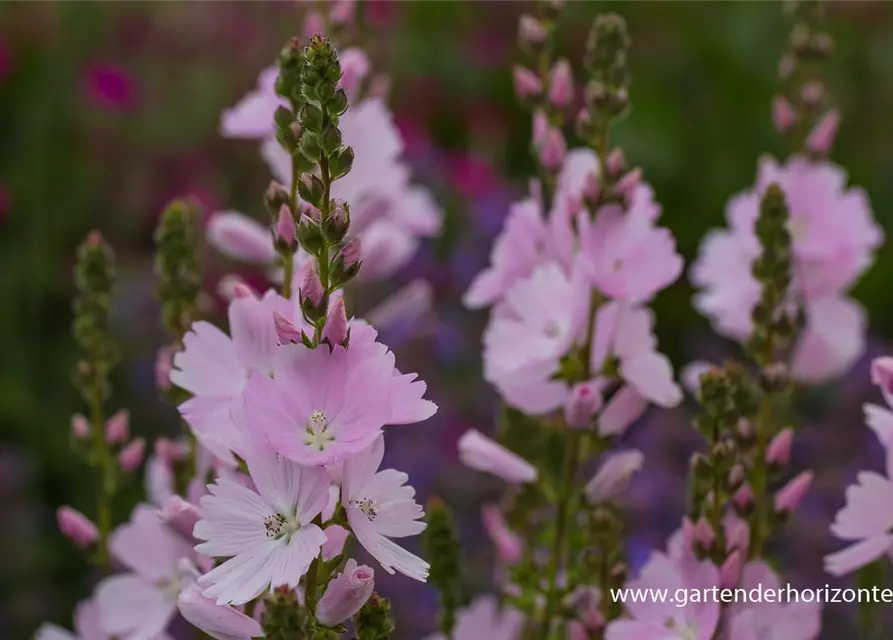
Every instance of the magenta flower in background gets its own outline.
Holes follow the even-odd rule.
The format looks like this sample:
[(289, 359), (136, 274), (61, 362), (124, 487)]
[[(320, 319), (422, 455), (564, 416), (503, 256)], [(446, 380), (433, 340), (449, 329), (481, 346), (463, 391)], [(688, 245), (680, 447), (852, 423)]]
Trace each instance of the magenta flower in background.
[[(42, 625), (36, 632), (34, 640), (108, 640), (110, 635), (101, 629), (99, 618), (99, 608), (94, 600), (85, 600), (78, 604), (75, 612), (74, 621), (75, 634), (54, 624), (47, 623)], [(149, 640), (167, 640), (167, 635), (161, 635)]]
[(91, 66), (84, 72), (83, 81), (84, 89), (88, 98), (94, 106), (111, 111), (127, 111), (137, 106), (139, 100), (137, 87), (135, 82), (125, 69), (112, 63), (98, 63)]

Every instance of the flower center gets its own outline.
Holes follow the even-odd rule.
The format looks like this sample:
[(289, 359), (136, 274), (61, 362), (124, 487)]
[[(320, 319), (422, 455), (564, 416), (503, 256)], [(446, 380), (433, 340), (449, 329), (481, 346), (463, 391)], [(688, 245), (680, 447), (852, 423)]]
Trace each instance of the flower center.
[(279, 539), (283, 537), (289, 537), (300, 529), (300, 525), (296, 517), (289, 518), (279, 513), (264, 517), (264, 522), (267, 538), (274, 539)]
[(361, 510), (370, 522), (373, 522), (376, 518), (378, 514), (375, 504), (370, 498), (364, 498), (360, 500), (354, 500), (353, 504)]
[(311, 415), (307, 423), (305, 431), (304, 442), (307, 446), (321, 451), (325, 450), (328, 445), (336, 439), (331, 433), (325, 414), (320, 410), (316, 410)]

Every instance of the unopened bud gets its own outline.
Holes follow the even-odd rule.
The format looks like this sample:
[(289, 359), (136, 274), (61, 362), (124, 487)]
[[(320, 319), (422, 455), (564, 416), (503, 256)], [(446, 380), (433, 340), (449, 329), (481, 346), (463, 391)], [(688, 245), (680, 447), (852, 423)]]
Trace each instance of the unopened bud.
[(332, 302), (328, 311), (328, 316), (322, 334), (322, 339), (327, 340), (332, 347), (336, 345), (347, 346), (347, 342), (349, 334), (346, 312), (343, 296), (338, 295)]
[(733, 502), (738, 510), (738, 511), (743, 513), (748, 511), (753, 506), (754, 500), (754, 494), (752, 488), (746, 484), (740, 487), (733, 496)]
[(130, 472), (135, 470), (139, 467), (143, 460), (145, 449), (145, 440), (141, 437), (133, 440), (122, 449), (118, 456), (118, 460), (121, 467), (124, 471)]
[(797, 118), (796, 113), (788, 100), (782, 96), (778, 96), (773, 100), (772, 107), (772, 119), (774, 127), (778, 132), (783, 133), (791, 129), (794, 125)]
[(705, 550), (711, 548), (716, 538), (716, 533), (706, 519), (702, 516), (695, 525), (693, 530), (694, 538)]
[(632, 199), (635, 191), (641, 183), (643, 174), (642, 169), (637, 167), (626, 173), (617, 183), (616, 187), (618, 192), (624, 196), (628, 200)]
[(810, 488), (815, 474), (811, 471), (805, 471), (794, 478), (778, 491), (775, 497), (775, 508), (778, 513), (788, 514), (796, 510)]
[(283, 205), (287, 205), (289, 201), (289, 196), (288, 192), (282, 184), (273, 179), (269, 184), (265, 192), (264, 201), (266, 207), (271, 214), (276, 214)]
[(726, 558), (719, 570), (720, 586), (725, 589), (729, 589), (735, 587), (739, 582), (741, 575), (743, 562), (741, 552), (736, 550)]
[(339, 244), (344, 238), (348, 231), (350, 223), (350, 214), (348, 205), (342, 200), (336, 200), (325, 222), (325, 234), (328, 240), (332, 243)]
[(606, 164), (609, 175), (616, 178), (620, 176), (625, 171), (626, 165), (625, 156), (621, 148), (615, 148), (608, 155)]
[(565, 419), (568, 426), (575, 429), (592, 427), (591, 418), (601, 407), (603, 403), (603, 398), (600, 390), (594, 381), (590, 381), (574, 386), (565, 407)]
[(82, 414), (76, 414), (72, 416), (71, 423), (71, 430), (75, 437), (79, 439), (83, 439), (89, 437), (90, 433), (90, 426), (88, 421)]
[(359, 237), (354, 237), (343, 246), (341, 250), (341, 254), (345, 268), (348, 268), (357, 263), (360, 258), (361, 252), (361, 243)]
[(606, 457), (595, 476), (587, 484), (584, 491), (588, 499), (594, 504), (612, 501), (619, 497), (628, 487), (632, 476), (641, 469), (644, 460), (644, 456), (641, 451), (633, 449), (612, 454)]
[(500, 559), (509, 564), (517, 562), (521, 557), (524, 547), (523, 542), (517, 534), (509, 528), (500, 509), (495, 505), (489, 504), (483, 506), (481, 512), (483, 525)]
[(541, 45), (546, 40), (547, 34), (546, 29), (538, 19), (529, 14), (524, 14), (519, 18), (518, 33), (519, 40), (522, 45), (535, 46)]
[(106, 423), (105, 428), (105, 441), (111, 444), (125, 442), (129, 436), (129, 412), (126, 410), (120, 410), (113, 415)]
[(282, 205), (279, 211), (278, 218), (275, 229), (275, 241), (278, 248), (283, 251), (294, 251), (297, 245), (296, 240), (296, 226), (294, 217), (291, 211), (287, 205)]
[(794, 435), (794, 431), (792, 427), (787, 427), (777, 434), (771, 441), (768, 446), (766, 453), (766, 461), (771, 465), (784, 466), (788, 463), (790, 459)]
[(822, 117), (809, 135), (806, 142), (806, 148), (813, 153), (821, 155), (827, 155), (834, 142), (840, 121), (840, 113), (836, 109), (828, 112)]
[(300, 286), (300, 293), (302, 304), (308, 303), (317, 308), (322, 302), (324, 294), (324, 290), (315, 266), (311, 266), (305, 270), (303, 280)]
[(557, 61), (550, 71), (548, 95), (549, 101), (555, 106), (562, 109), (570, 106), (574, 98), (574, 84), (573, 73), (570, 64), (567, 59), (562, 58)]
[(280, 345), (281, 344), (301, 343), (301, 332), (295, 324), (278, 311), (273, 311), (274, 323)]
[(539, 77), (531, 70), (517, 64), (513, 69), (513, 79), (515, 92), (518, 97), (522, 99), (533, 97), (542, 93), (542, 83)]
[(550, 126), (541, 137), (541, 141), (536, 146), (537, 154), (541, 165), (548, 171), (557, 171), (563, 163), (566, 153), (566, 143), (563, 135), (560, 129)]
[(94, 523), (79, 511), (67, 506), (62, 506), (56, 511), (57, 521), (60, 532), (80, 547), (85, 548), (87, 547), (98, 539), (98, 530)]

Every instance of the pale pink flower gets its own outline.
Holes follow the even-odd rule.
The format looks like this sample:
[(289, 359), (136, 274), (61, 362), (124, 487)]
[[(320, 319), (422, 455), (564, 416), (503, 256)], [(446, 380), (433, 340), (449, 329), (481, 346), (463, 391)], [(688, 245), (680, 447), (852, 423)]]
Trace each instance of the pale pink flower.
[(702, 244), (699, 256), (690, 273), (691, 281), (702, 290), (695, 297), (695, 305), (713, 321), (718, 332), (738, 340), (744, 340), (752, 330), (751, 313), (760, 295), (760, 286), (751, 273), (752, 263), (762, 253), (754, 232), (762, 194), (771, 183), (778, 183), (784, 191), (790, 213), (789, 228), (792, 237), (793, 263), (791, 302), (803, 305), (807, 320), (806, 330), (795, 350), (792, 372), (796, 378), (809, 382), (819, 382), (840, 374), (849, 368), (864, 349), (864, 310), (843, 295), (873, 262), (875, 251), (883, 239), (883, 233), (873, 220), (866, 194), (859, 188), (846, 189), (846, 175), (839, 167), (827, 162), (814, 162), (802, 157), (794, 157), (782, 166), (769, 157), (761, 160), (756, 188), (730, 200), (726, 213), (729, 228), (710, 233)]
[(550, 72), (549, 81), (548, 97), (550, 102), (557, 107), (564, 108), (570, 106), (574, 99), (574, 80), (571, 66), (567, 59), (561, 58), (555, 63)]
[(274, 89), (278, 71), (274, 66), (264, 70), (259, 76), (256, 89), (250, 92), (239, 102), (233, 107), (224, 111), (221, 117), (220, 131), (222, 136), (232, 138), (259, 139), (274, 135), (275, 131), (274, 116), (275, 111), (283, 102)]
[(196, 546), (196, 551), (211, 557), (230, 558), (197, 580), (204, 596), (215, 599), (218, 604), (244, 604), (273, 587), (282, 586), (295, 587), (319, 552), (327, 536), (312, 521), (322, 510), (328, 499), (329, 477), (322, 467), (303, 467), (275, 453), (264, 443), (252, 439), (245, 442), (244, 457), (257, 492), (229, 480), (222, 479), (209, 486), (211, 494), (200, 499), (204, 517), (194, 527), (195, 537), (206, 541)]
[(105, 425), (105, 438), (108, 443), (120, 443), (126, 441), (129, 436), (129, 411), (122, 409), (111, 416), (107, 421)]
[(644, 461), (644, 456), (641, 451), (633, 449), (611, 454), (602, 461), (598, 471), (587, 484), (585, 488), (586, 497), (594, 504), (616, 500), (628, 487), (632, 476), (641, 469)]
[(783, 133), (789, 130), (795, 124), (797, 117), (796, 113), (788, 100), (780, 95), (773, 99), (772, 108), (772, 119), (775, 129), (779, 132)]
[(202, 519), (203, 513), (201, 508), (177, 495), (173, 495), (164, 502), (157, 516), (176, 533), (188, 541), (197, 542), (193, 535), (195, 524)]
[(349, 48), (339, 52), (339, 59), (342, 69), (342, 76), (339, 82), (341, 88), (343, 88), (350, 102), (354, 102), (361, 86), (361, 84), (368, 74), (371, 68), (371, 64), (369, 58), (365, 52), (358, 48)]
[(369, 447), (347, 459), (344, 463), (342, 485), (342, 501), (351, 529), (361, 546), (380, 563), (388, 573), (393, 574), (395, 570), (411, 578), (424, 582), (428, 577), (429, 564), (393, 542), (390, 538), (403, 538), (421, 533), (427, 524), (420, 520), (424, 515), (422, 508), (414, 499), (415, 490), (406, 484), (408, 477), (405, 473), (390, 469), (378, 471), (384, 452), (384, 439), (379, 437)]
[(712, 363), (704, 361), (693, 361), (684, 367), (681, 374), (681, 380), (683, 385), (688, 392), (697, 397), (700, 393), (701, 381), (702, 376), (716, 368)]
[(145, 442), (144, 438), (140, 437), (132, 440), (118, 453), (118, 461), (121, 467), (125, 471), (130, 472), (135, 470), (139, 467), (143, 460), (145, 452)]
[(516, 562), (520, 559), (523, 549), (523, 541), (515, 532), (510, 529), (498, 506), (491, 504), (482, 506), (481, 513), (483, 525), (501, 560), (510, 564)]
[(470, 429), (463, 434), (458, 443), (459, 457), (464, 464), (476, 470), (492, 474), (511, 484), (533, 482), (537, 479), (537, 469), (527, 461), (474, 429)]
[(551, 126), (547, 126), (542, 132), (534, 141), (534, 147), (537, 153), (539, 161), (548, 171), (557, 171), (563, 163), (566, 156), (567, 148), (566, 142), (563, 134), (560, 128)]
[(197, 585), (191, 584), (180, 593), (178, 600), (178, 608), (183, 618), (216, 640), (250, 640), (264, 635), (261, 625), (257, 620), (246, 615), (234, 607), (226, 605), (219, 605), (213, 600), (202, 595), (201, 590)]
[(802, 472), (792, 479), (777, 492), (775, 496), (774, 503), (776, 511), (783, 513), (790, 514), (796, 510), (809, 490), (814, 478), (814, 473), (808, 470)]
[(620, 435), (645, 412), (648, 406), (648, 401), (630, 385), (624, 385), (613, 394), (598, 417), (598, 425), (599, 433), (605, 436)]
[(824, 114), (807, 138), (805, 145), (808, 150), (814, 153), (825, 155), (830, 151), (836, 136), (840, 121), (840, 111), (833, 109)]
[(586, 428), (591, 426), (591, 417), (603, 407), (603, 398), (599, 381), (589, 381), (574, 386), (564, 409), (565, 421), (570, 428)]
[(529, 277), (515, 283), (493, 314), (483, 336), (484, 348), (484, 378), (496, 387), (507, 402), (529, 413), (542, 413), (563, 406), (569, 393), (566, 383), (552, 379), (562, 357), (574, 342), (582, 339), (589, 301), (588, 291), (577, 271), (569, 278), (557, 264), (547, 263), (535, 270)]
[[(500, 608), (495, 598), (487, 595), (477, 597), (466, 609), (459, 612), (456, 624), (453, 633), (454, 638), (465, 640), (521, 640), (525, 621), (523, 614), (514, 608)], [(427, 637), (426, 640), (448, 640), (443, 634), (437, 633)]]
[(201, 443), (222, 460), (231, 460), (231, 451), (240, 452), (241, 438), (237, 426), (242, 408), (243, 392), (249, 376), (253, 371), (265, 376), (272, 372), (272, 361), (278, 342), (273, 313), (277, 311), (294, 318), (294, 304), (270, 290), (261, 300), (252, 297), (238, 297), (229, 304), (229, 324), (232, 338), (213, 325), (204, 321), (196, 322), (183, 338), (184, 350), (174, 356), (174, 370), (171, 374), (171, 382), (195, 395), (178, 407)]
[(317, 621), (326, 627), (333, 627), (345, 621), (359, 611), (371, 595), (374, 589), (374, 571), (366, 566), (359, 566), (354, 559), (348, 559), (343, 571), (330, 581), (323, 596), (319, 601), (315, 612)]
[(233, 211), (224, 211), (212, 214), (208, 219), (205, 233), (209, 243), (226, 255), (244, 261), (252, 263), (267, 264), (274, 262), (276, 258), (276, 254), (272, 239), (271, 229), (240, 213)]
[[(605, 640), (711, 640), (718, 626), (720, 613), (719, 604), (711, 599), (700, 602), (691, 602), (683, 608), (678, 603), (656, 599), (644, 599), (639, 602), (627, 601), (626, 608), (629, 618), (621, 618), (610, 623), (606, 629)], [(673, 559), (662, 552), (654, 552), (635, 580), (628, 585), (630, 589), (666, 589), (671, 594), (680, 589), (710, 589), (719, 585), (719, 571), (710, 561), (698, 561), (688, 557)]]
[(519, 18), (518, 33), (519, 41), (528, 45), (538, 45), (545, 41), (547, 34), (545, 28), (542, 24), (539, 19), (529, 14), (524, 14)]
[(893, 449), (888, 448), (886, 452), (886, 477), (874, 472), (864, 471), (857, 474), (857, 483), (846, 490), (846, 504), (836, 515), (831, 531), (835, 537), (853, 543), (844, 549), (825, 557), (825, 570), (836, 576), (845, 575), (869, 564), (893, 548), (893, 473)]
[(105, 579), (98, 585), (96, 595), (102, 628), (111, 634), (124, 638), (152, 638), (163, 632), (175, 614), (179, 592), (199, 575), (192, 561), (194, 555), (190, 544), (168, 530), (160, 520), (156, 509), (147, 505), (138, 505), (134, 511), (130, 521), (116, 529), (110, 537), (109, 548), (114, 558), (126, 566), (129, 572), (115, 575)]
[[(326, 541), (322, 546), (322, 556), (324, 560), (330, 560), (336, 557), (342, 553), (346, 542), (350, 534), (349, 530), (339, 525), (328, 525), (324, 531), (326, 537)], [(323, 515), (324, 521), (327, 520)]]
[[(675, 281), (682, 272), (683, 260), (676, 250), (675, 240), (669, 230), (654, 226), (653, 211), (647, 206), (638, 206), (634, 202), (627, 212), (617, 205), (606, 205), (596, 212), (594, 221), (587, 215), (578, 216), (578, 232), (580, 240), (580, 250), (589, 280), (606, 296), (632, 303), (648, 302), (655, 294)], [(634, 200), (648, 192), (636, 190)]]
[(781, 465), (785, 465), (789, 462), (793, 443), (794, 433), (793, 428), (787, 427), (777, 434), (770, 442), (766, 452), (766, 461), (771, 464)]
[(542, 92), (542, 83), (539, 77), (531, 70), (520, 65), (515, 65), (512, 71), (513, 85), (517, 96), (523, 99), (535, 96)]
[[(770, 602), (764, 599), (760, 602), (749, 602), (730, 605), (728, 621), (726, 627), (729, 640), (814, 640), (820, 634), (821, 616), (821, 608), (819, 604), (811, 602)], [(780, 580), (768, 565), (761, 561), (753, 561), (745, 567), (740, 581), (737, 587), (745, 590), (760, 589), (764, 592), (777, 590), (782, 587)]]
[(71, 421), (71, 430), (74, 436), (79, 439), (88, 438), (91, 432), (91, 427), (86, 417), (80, 414), (73, 414)]
[(407, 386), (398, 388), (392, 354), (380, 355), (375, 348), (358, 343), (347, 349), (340, 347), (310, 349), (300, 343), (280, 346), (273, 359), (273, 380), (262, 374), (253, 375), (245, 387), (244, 423), (265, 434), (278, 453), (304, 464), (324, 465), (342, 461), (365, 448), (378, 437), (383, 426), (391, 421), (395, 406), (404, 402), (399, 396), (415, 392)]
[[(36, 632), (33, 640), (110, 640), (111, 635), (102, 629), (99, 618), (99, 608), (94, 599), (80, 602), (77, 606), (74, 617), (74, 633), (50, 623), (43, 624)], [(147, 639), (148, 640), (170, 640), (168, 635), (163, 633)]]
[(619, 361), (621, 378), (645, 399), (662, 407), (673, 407), (682, 400), (682, 391), (674, 381), (671, 364), (667, 358), (656, 350), (657, 341), (653, 331), (654, 313), (649, 308), (629, 306), (616, 300), (600, 307), (596, 316), (591, 356), (591, 364), (593, 372), (599, 372), (609, 356), (614, 355)]
[(87, 547), (98, 539), (98, 530), (95, 524), (79, 511), (67, 506), (61, 506), (57, 511), (57, 522), (60, 532), (79, 546), (83, 548)]

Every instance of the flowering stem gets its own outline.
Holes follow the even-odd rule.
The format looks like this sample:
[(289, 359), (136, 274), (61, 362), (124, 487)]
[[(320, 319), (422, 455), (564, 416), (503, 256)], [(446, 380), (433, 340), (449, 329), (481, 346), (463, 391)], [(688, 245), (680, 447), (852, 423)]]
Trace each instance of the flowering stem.
[[(293, 277), (294, 261), (294, 254), (291, 250), (283, 252), (284, 266), (284, 275), (282, 289), (282, 296), (287, 299), (291, 299)], [(299, 169), (297, 159), (292, 156), (292, 163), (291, 182), (289, 196), (289, 208), (293, 216), (297, 216), (297, 195), (299, 175)]]
[(110, 485), (108, 481), (110, 458), (108, 447), (104, 437), (104, 419), (102, 395), (102, 388), (97, 385), (93, 390), (91, 396), (91, 424), (93, 439), (93, 452), (98, 471), (97, 490), (97, 525), (99, 532), (99, 537), (97, 549), (97, 561), (104, 576), (110, 572), (110, 562), (108, 548), (108, 541), (111, 529), (111, 498)]

